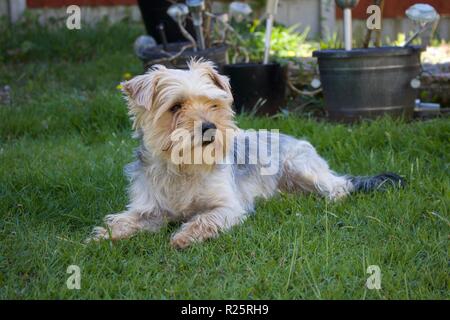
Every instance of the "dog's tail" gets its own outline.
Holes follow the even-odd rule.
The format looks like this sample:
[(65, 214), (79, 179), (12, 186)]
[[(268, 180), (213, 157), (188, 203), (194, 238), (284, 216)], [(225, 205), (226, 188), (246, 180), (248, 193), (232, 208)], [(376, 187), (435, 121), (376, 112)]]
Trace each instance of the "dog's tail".
[(389, 187), (400, 188), (404, 187), (406, 184), (406, 180), (400, 176), (396, 174), (392, 173), (384, 173), (374, 176), (362, 176), (348, 177), (353, 186), (352, 192), (368, 192), (381, 190), (384, 191)]

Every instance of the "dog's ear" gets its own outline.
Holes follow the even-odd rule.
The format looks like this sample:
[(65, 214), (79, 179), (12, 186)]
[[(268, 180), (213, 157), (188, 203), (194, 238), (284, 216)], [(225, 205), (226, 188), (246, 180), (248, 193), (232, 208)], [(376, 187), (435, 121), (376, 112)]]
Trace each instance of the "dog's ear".
[(211, 68), (211, 71), (210, 69), (209, 74), (216, 86), (227, 92), (228, 95), (232, 96), (231, 88), (229, 79), (227, 76), (221, 75), (219, 74), (215, 68)]
[(230, 79), (229, 80), (227, 76), (224, 76), (220, 74), (219, 73), (215, 67), (208, 67), (208, 73), (211, 78), (216, 86), (223, 90), (228, 94), (231, 96), (231, 92)]
[(158, 65), (153, 67), (146, 73), (142, 75), (137, 76), (128, 81), (122, 83), (122, 92), (136, 105), (145, 109), (150, 110), (153, 104), (153, 100), (161, 73), (161, 69), (162, 70), (166, 68), (163, 66)]
[(228, 76), (220, 75), (218, 72), (215, 65), (210, 61), (200, 59), (196, 60), (191, 60), (189, 63), (189, 69), (199, 69), (205, 72), (212, 80), (215, 85), (219, 88), (223, 90), (230, 96), (232, 96), (231, 88)]

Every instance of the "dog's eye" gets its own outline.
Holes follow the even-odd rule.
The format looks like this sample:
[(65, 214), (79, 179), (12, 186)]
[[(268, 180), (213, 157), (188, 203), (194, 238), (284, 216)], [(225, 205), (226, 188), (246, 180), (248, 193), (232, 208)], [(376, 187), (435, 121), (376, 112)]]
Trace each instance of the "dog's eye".
[(180, 110), (182, 106), (180, 105), (182, 104), (176, 104), (170, 108), (170, 112), (175, 113)]
[(215, 109), (219, 106), (216, 105), (213, 105), (212, 104), (211, 109)]

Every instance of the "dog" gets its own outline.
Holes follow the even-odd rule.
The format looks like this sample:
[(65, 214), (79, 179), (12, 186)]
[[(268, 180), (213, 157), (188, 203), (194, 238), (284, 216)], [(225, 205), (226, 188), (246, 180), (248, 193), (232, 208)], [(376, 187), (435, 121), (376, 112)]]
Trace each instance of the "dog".
[[(315, 149), (309, 142), (286, 135), (273, 133), (242, 130), (236, 126), (232, 106), (233, 98), (228, 77), (219, 74), (212, 62), (196, 59), (190, 61), (187, 70), (169, 69), (160, 65), (154, 66), (146, 73), (123, 83), (123, 90), (133, 124), (134, 136), (142, 142), (136, 153), (137, 160), (125, 168), (130, 180), (129, 193), (129, 204), (123, 212), (106, 216), (105, 221), (106, 227), (95, 227), (88, 241), (106, 239), (116, 240), (128, 238), (140, 231), (156, 232), (170, 222), (182, 222), (181, 228), (172, 235), (170, 242), (173, 247), (181, 249), (217, 236), (242, 222), (254, 211), (256, 199), (273, 197), (277, 192), (316, 193), (331, 200), (337, 200), (355, 192), (382, 189), (388, 185), (401, 186), (406, 182), (399, 175), (388, 173), (372, 176), (359, 176), (339, 175), (332, 171), (325, 160), (319, 156)], [(212, 157), (214, 161), (195, 163), (175, 161), (174, 152), (176, 148), (184, 160), (193, 160), (189, 151), (196, 148), (202, 151), (213, 148)], [(269, 160), (273, 160), (275, 170), (269, 170), (266, 163), (259, 162), (261, 149), (266, 149)], [(189, 147), (185, 142), (178, 142), (172, 137), (181, 131), (194, 141)], [(200, 141), (194, 137), (200, 132)]]

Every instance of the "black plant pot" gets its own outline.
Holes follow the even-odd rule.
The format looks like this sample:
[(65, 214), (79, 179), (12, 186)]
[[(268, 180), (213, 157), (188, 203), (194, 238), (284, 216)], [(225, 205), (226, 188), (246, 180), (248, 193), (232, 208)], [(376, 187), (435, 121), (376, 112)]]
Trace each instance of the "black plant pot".
[(275, 63), (266, 64), (250, 63), (241, 63), (239, 64), (231, 64), (225, 65), (222, 69), (223, 74), (229, 76), (234, 98), (234, 105), (236, 113), (247, 112), (255, 112), (260, 115), (272, 115), (278, 112), (284, 106), (285, 100), (287, 69), (279, 64)]
[[(166, 11), (172, 3), (167, 0), (138, 0), (138, 2), (142, 17), (147, 31), (158, 43), (162, 43), (161, 35), (157, 27), (161, 22), (164, 26), (167, 39), (168, 42), (174, 42), (185, 41), (184, 37), (180, 31), (177, 24), (167, 15)], [(190, 34), (195, 34), (191, 21), (188, 19), (186, 27)]]
[(351, 122), (362, 119), (370, 119), (385, 115), (389, 115), (395, 118), (402, 117), (407, 121), (413, 117), (415, 102), (418, 93), (416, 89), (411, 87), (411, 81), (421, 73), (420, 55), (423, 50), (423, 47), (380, 47), (382, 48), (355, 49), (351, 51), (339, 50), (331, 50), (315, 51), (312, 55), (318, 58), (320, 75), (327, 111), (330, 119), (345, 122)]
[(190, 44), (187, 42), (178, 42), (176, 43), (169, 43), (166, 51), (163, 50), (163, 46), (161, 45), (149, 48), (141, 53), (140, 59), (143, 61), (145, 70), (146, 70), (155, 64), (162, 64), (169, 68), (173, 68), (186, 69), (188, 61), (195, 57), (200, 58), (200, 57), (213, 62), (220, 68), (226, 61), (227, 45), (219, 45), (194, 52), (192, 48), (187, 49), (181, 52), (182, 48)]

